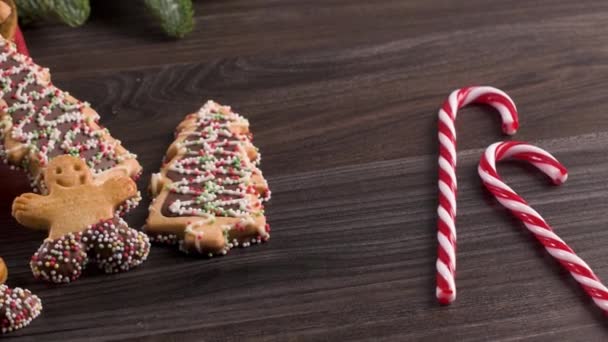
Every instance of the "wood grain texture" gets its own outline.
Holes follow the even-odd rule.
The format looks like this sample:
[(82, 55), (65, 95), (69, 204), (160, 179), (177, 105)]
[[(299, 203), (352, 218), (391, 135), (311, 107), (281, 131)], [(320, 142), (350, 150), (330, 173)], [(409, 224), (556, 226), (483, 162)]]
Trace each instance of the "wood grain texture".
[[(209, 260), (186, 256), (168, 248), (154, 248), (147, 263), (130, 273), (108, 276), (93, 272), (70, 286), (50, 287), (34, 281), (26, 264), (44, 236), (19, 227), (9, 214), (12, 198), (28, 189), (23, 178), (5, 168), (0, 171), (2, 194), (0, 198), (0, 250), (10, 269), (9, 285), (28, 287), (44, 300), (44, 314), (28, 328), (8, 336), (6, 340), (59, 341), (94, 340), (177, 341), (490, 341), (538, 340), (601, 341), (608, 339), (607, 321), (564, 270), (554, 262), (528, 232), (484, 191), (475, 169), (483, 148), (501, 137), (498, 115), (488, 108), (474, 107), (462, 111), (457, 124), (459, 145), (458, 300), (450, 307), (437, 306), (434, 296), (436, 244), (436, 111), (452, 89), (471, 84), (491, 84), (511, 94), (521, 114), (521, 131), (514, 137), (546, 148), (570, 169), (570, 179), (557, 188), (536, 171), (520, 164), (504, 163), (498, 167), (506, 180), (540, 212), (604, 280), (608, 280), (608, 183), (608, 95), (607, 2), (585, 0), (489, 1), (410, 0), (312, 0), (308, 1), (234, 0), (196, 1), (197, 30), (181, 42), (165, 39), (133, 1), (94, 1), (94, 18), (81, 30), (55, 26), (27, 29), (24, 34), (38, 63), (51, 67), (55, 83), (94, 105), (113, 134), (138, 155), (146, 171), (139, 184), (144, 189), (151, 173), (157, 170), (176, 123), (209, 98), (232, 105), (250, 119), (274, 196), (266, 210), (274, 231), (269, 244), (231, 252), (228, 256)], [(146, 215), (146, 202), (127, 218), (132, 226), (142, 226)]]

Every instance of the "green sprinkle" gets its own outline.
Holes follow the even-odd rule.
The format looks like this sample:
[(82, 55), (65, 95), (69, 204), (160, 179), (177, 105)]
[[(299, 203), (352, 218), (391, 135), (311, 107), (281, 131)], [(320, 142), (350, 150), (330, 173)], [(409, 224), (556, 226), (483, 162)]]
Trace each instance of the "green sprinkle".
[(206, 156), (199, 157), (199, 162), (201, 163), (205, 163), (213, 160), (214, 158), (213, 156), (205, 155)]
[(240, 170), (241, 166), (241, 161), (240, 157), (235, 157), (232, 163), (232, 165), (235, 169)]

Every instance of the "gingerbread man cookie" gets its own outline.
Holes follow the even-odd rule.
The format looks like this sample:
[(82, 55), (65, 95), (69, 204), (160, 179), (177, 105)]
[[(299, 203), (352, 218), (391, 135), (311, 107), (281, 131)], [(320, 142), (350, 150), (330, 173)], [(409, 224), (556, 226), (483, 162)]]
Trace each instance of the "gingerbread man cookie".
[(169, 148), (160, 173), (153, 175), (150, 189), (155, 198), (150, 208), (150, 214), (144, 231), (155, 241), (180, 245), (182, 251), (209, 255), (224, 254), (234, 246), (246, 246), (268, 240), (270, 236), (262, 202), (271, 198), (267, 183), (258, 167), (261, 156), (253, 145), (248, 121), (227, 107), (209, 100), (199, 111), (186, 117), (176, 130), (176, 140)]
[(89, 261), (94, 262), (107, 273), (125, 271), (142, 263), (147, 257), (149, 250), (149, 242), (146, 235), (131, 228), (117, 215), (122, 204), (137, 193), (135, 182), (127, 176), (115, 176), (101, 183), (94, 182), (92, 172), (82, 159), (71, 156), (64, 155), (53, 158), (45, 169), (44, 181), (48, 188), (48, 195), (29, 193), (21, 195), (13, 201), (12, 213), (18, 222), (27, 227), (49, 231), (49, 236), (32, 258), (30, 265), (35, 276), (54, 283), (66, 283), (77, 279)]
[(18, 288), (10, 288), (4, 284), (7, 278), (8, 273), (6, 265), (1, 257), (0, 259), (0, 329), (2, 333), (7, 333), (25, 327), (34, 319), (39, 315), (42, 309), (42, 305), (40, 300), (37, 296), (32, 294), (29, 290)]

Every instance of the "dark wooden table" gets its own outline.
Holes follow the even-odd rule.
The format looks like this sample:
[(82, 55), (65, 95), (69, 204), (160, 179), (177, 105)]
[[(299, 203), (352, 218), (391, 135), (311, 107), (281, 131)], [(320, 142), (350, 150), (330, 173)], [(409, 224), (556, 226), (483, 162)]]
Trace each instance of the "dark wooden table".
[[(20, 228), (9, 215), (11, 199), (28, 189), (23, 177), (4, 168), (1, 174), (0, 249), (10, 268), (9, 285), (30, 288), (44, 300), (44, 314), (29, 327), (7, 337), (38, 341), (107, 340), (174, 341), (331, 341), (364, 340), (494, 341), (531, 340), (599, 341), (608, 339), (607, 320), (565, 271), (556, 264), (523, 227), (483, 190), (475, 168), (482, 149), (501, 138), (498, 115), (487, 107), (474, 107), (462, 111), (457, 126), (459, 137), (458, 300), (450, 307), (441, 307), (435, 302), (437, 109), (452, 89), (471, 84), (491, 84), (508, 92), (518, 104), (522, 128), (515, 138), (539, 145), (555, 154), (571, 170), (568, 183), (554, 188), (537, 170), (507, 162), (499, 166), (507, 181), (527, 199), (598, 273), (608, 281), (608, 90), (608, 3), (604, 1), (513, 1), (389, 0), (367, 1), (311, 0), (307, 1), (229, 0), (196, 1), (197, 30), (182, 41), (166, 40), (133, 1), (95, 1), (92, 20), (81, 29), (52, 26), (24, 30), (34, 59), (51, 68), (55, 83), (92, 104), (103, 116), (102, 122), (139, 157), (146, 170), (139, 187), (146, 188), (150, 173), (156, 171), (178, 121), (210, 98), (231, 105), (250, 119), (274, 195), (267, 212), (274, 231), (269, 244), (231, 252), (227, 257), (208, 259), (187, 256), (169, 248), (156, 247), (142, 268), (123, 274), (107, 276), (93, 272), (70, 286), (51, 287), (33, 280), (27, 264), (44, 235)], [(133, 227), (143, 225), (149, 198), (127, 218)]]

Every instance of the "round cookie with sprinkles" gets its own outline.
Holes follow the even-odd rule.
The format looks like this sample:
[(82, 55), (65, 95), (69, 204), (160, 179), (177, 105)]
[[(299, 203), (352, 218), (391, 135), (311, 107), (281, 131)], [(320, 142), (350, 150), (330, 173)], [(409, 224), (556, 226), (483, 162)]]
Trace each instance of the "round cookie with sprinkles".
[(42, 309), (42, 305), (40, 299), (28, 290), (19, 288), (11, 288), (3, 284), (7, 278), (8, 273), (6, 265), (1, 257), (0, 260), (0, 328), (2, 333), (7, 333), (24, 327), (39, 315)]
[(176, 129), (176, 141), (169, 147), (161, 171), (152, 177), (151, 191), (155, 197), (151, 207), (145, 230), (154, 241), (167, 244), (179, 244), (182, 251), (212, 256), (227, 253), (230, 248), (237, 246), (246, 246), (268, 240), (270, 230), (265, 218), (263, 202), (269, 200), (270, 192), (267, 183), (258, 167), (260, 160), (259, 150), (253, 145), (248, 121), (225, 106), (209, 101), (196, 113), (187, 116)]
[(107, 273), (126, 271), (141, 264), (146, 258), (149, 252), (149, 241), (146, 235), (131, 228), (117, 215), (121, 207), (128, 205), (126, 201), (137, 193), (135, 184), (131, 178), (124, 176), (115, 176), (100, 184), (94, 183), (91, 171), (82, 159), (72, 156), (62, 155), (50, 160), (43, 179), (48, 186), (48, 195), (29, 193), (19, 196), (13, 203), (13, 215), (21, 225), (36, 229), (49, 230), (49, 236), (32, 258), (30, 264), (35, 277), (54, 283), (68, 283), (77, 279), (89, 263), (94, 263)]
[(26, 326), (41, 313), (42, 305), (39, 298), (26, 289), (16, 288), (10, 288), (3, 284), (0, 287), (0, 326), (2, 333), (8, 333)]

